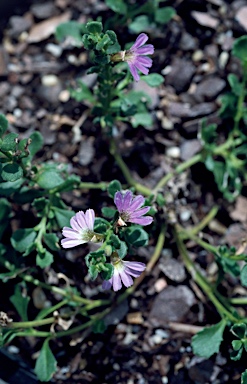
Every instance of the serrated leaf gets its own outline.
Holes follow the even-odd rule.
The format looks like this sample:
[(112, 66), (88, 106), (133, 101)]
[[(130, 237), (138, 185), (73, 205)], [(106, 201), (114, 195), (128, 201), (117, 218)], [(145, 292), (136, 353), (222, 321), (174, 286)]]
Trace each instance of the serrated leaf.
[(56, 251), (60, 248), (58, 244), (59, 239), (58, 238), (54, 233), (45, 233), (43, 237), (45, 243), (52, 251)]
[(76, 21), (72, 20), (67, 22), (66, 22), (59, 25), (56, 30), (55, 36), (58, 41), (62, 41), (66, 38), (68, 37), (72, 38), (70, 40), (73, 46), (80, 47), (82, 46), (82, 37), (83, 33), (86, 33), (86, 29), (85, 24), (79, 23)]
[(60, 175), (59, 173), (54, 170), (44, 170), (38, 177), (36, 181), (37, 183), (40, 187), (49, 190), (47, 189), (52, 189), (59, 186), (60, 185), (64, 182), (64, 180)]
[(223, 339), (223, 333), (226, 326), (226, 320), (223, 319), (218, 323), (212, 326), (204, 328), (204, 329), (196, 334), (192, 339), (192, 346), (194, 354), (198, 355), (198, 356), (207, 358), (211, 357), (214, 353), (218, 353), (219, 351), (220, 345)]
[(30, 297), (22, 295), (22, 291), (20, 285), (16, 285), (15, 289), (15, 293), (10, 298), (11, 303), (13, 304), (17, 311), (23, 321), (28, 321), (27, 311), (29, 300), (30, 302)]
[(0, 114), (0, 139), (1, 137), (6, 131), (8, 127), (8, 121), (4, 115), (2, 114)]
[(14, 232), (11, 238), (11, 243), (14, 249), (22, 253), (26, 251), (26, 250), (34, 241), (37, 235), (37, 233), (31, 228), (27, 228), (25, 229), (19, 229)]
[(153, 121), (152, 117), (150, 113), (136, 113), (131, 119), (131, 123), (134, 128), (138, 127), (139, 126), (143, 126), (149, 128), (153, 125)]
[(35, 368), (34, 370), (36, 374), (40, 381), (47, 382), (51, 379), (56, 370), (57, 364), (57, 362), (49, 346), (49, 339), (46, 339), (42, 347), (39, 355), (36, 361)]
[(16, 163), (9, 163), (5, 165), (4, 165), (2, 169), (2, 173), (1, 175), (4, 180), (8, 182), (14, 182), (23, 177), (23, 169)]
[(122, 190), (122, 186), (120, 182), (117, 180), (113, 180), (113, 182), (112, 180), (108, 186), (107, 191), (109, 196), (113, 198), (114, 198), (115, 194), (117, 191), (121, 191)]
[(124, 15), (127, 13), (127, 6), (123, 0), (106, 0), (106, 5), (112, 10), (116, 13), (118, 13)]
[(150, 87), (157, 87), (163, 83), (164, 81), (164, 77), (161, 75), (157, 73), (153, 73), (145, 76), (141, 76), (141, 79), (147, 83)]
[(100, 22), (91, 21), (86, 24), (86, 28), (89, 33), (96, 35), (101, 33), (103, 29), (102, 23)]
[(4, 137), (2, 142), (0, 146), (1, 150), (6, 151), (15, 151), (17, 145), (16, 140), (18, 138), (18, 134), (14, 133), (9, 133)]

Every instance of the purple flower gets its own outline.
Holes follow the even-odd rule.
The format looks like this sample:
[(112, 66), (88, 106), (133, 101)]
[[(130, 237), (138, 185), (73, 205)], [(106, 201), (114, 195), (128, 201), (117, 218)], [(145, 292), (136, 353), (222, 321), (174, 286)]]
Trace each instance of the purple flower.
[(102, 288), (105, 290), (110, 289), (112, 285), (113, 286), (113, 290), (116, 291), (120, 290), (122, 287), (122, 282), (126, 288), (130, 287), (133, 283), (133, 280), (131, 276), (135, 277), (139, 277), (144, 269), (145, 271), (146, 266), (144, 263), (138, 262), (124, 261), (119, 258), (116, 258), (116, 260), (112, 261), (114, 268), (113, 276), (108, 280), (103, 281)]
[(71, 218), (70, 223), (72, 228), (66, 227), (63, 228), (62, 232), (65, 237), (66, 238), (61, 240), (61, 244), (63, 248), (70, 248), (91, 241), (95, 242), (100, 241), (97, 236), (98, 235), (94, 232), (94, 228), (95, 214), (93, 209), (89, 209), (84, 213), (83, 211), (79, 211), (76, 215)]
[(118, 222), (119, 225), (122, 226), (126, 225), (126, 222), (129, 222), (145, 226), (151, 224), (154, 219), (150, 216), (143, 216), (150, 210), (150, 206), (142, 207), (145, 201), (144, 197), (141, 195), (134, 197), (133, 196), (132, 192), (129, 190), (125, 192), (116, 192), (114, 198), (114, 202), (117, 207), (120, 216)]
[(145, 33), (141, 33), (137, 38), (133, 46), (127, 51), (125, 53), (123, 60), (128, 62), (129, 67), (130, 71), (135, 81), (139, 81), (140, 77), (137, 71), (138, 70), (144, 74), (145, 75), (149, 74), (149, 69), (152, 65), (152, 59), (146, 56), (154, 53), (154, 46), (150, 44), (144, 45), (148, 39), (148, 37)]

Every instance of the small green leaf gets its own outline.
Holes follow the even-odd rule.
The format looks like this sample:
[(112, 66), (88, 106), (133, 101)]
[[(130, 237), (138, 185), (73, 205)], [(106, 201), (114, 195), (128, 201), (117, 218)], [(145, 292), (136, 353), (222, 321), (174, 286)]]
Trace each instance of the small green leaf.
[(240, 349), (231, 351), (230, 353), (230, 357), (232, 359), (230, 360), (237, 361), (241, 358), (243, 351), (243, 347), (241, 342), (241, 346)]
[(51, 379), (56, 370), (57, 364), (57, 362), (49, 346), (49, 339), (46, 339), (42, 347), (39, 355), (35, 365), (35, 369), (34, 370), (36, 374), (40, 381), (47, 382)]
[(105, 234), (106, 230), (108, 229), (110, 225), (108, 221), (102, 218), (97, 217), (95, 220), (94, 227), (94, 231), (101, 234)]
[(108, 269), (103, 271), (102, 270), (101, 275), (103, 280), (108, 280), (112, 277), (114, 272), (114, 268), (112, 264), (108, 263), (107, 263), (103, 266)]
[(76, 46), (77, 47), (81, 47), (82, 45), (82, 35), (87, 32), (86, 31), (85, 24), (79, 23), (76, 21), (72, 20), (61, 24), (57, 27), (55, 34), (56, 39), (59, 41), (63, 41), (65, 38), (70, 37), (72, 45)]
[(117, 212), (116, 209), (108, 207), (104, 207), (101, 209), (103, 216), (105, 216), (107, 218), (112, 219), (116, 213)]
[(150, 28), (150, 23), (149, 19), (146, 15), (142, 15), (137, 17), (133, 20), (133, 22), (129, 24), (129, 28), (132, 32), (139, 33)]
[(96, 102), (96, 101), (92, 93), (88, 87), (80, 80), (79, 80), (76, 88), (74, 89), (70, 89), (70, 93), (72, 98), (73, 98), (77, 101), (80, 102), (84, 100), (88, 101), (89, 102), (94, 105)]
[(15, 150), (17, 146), (16, 139), (18, 138), (18, 134), (14, 133), (9, 133), (4, 137), (2, 142), (0, 146), (1, 150), (6, 151), (15, 151)]
[(141, 227), (137, 225), (132, 225), (132, 226), (126, 229), (124, 233), (125, 238), (126, 242), (133, 246), (138, 247), (142, 246), (147, 245), (148, 241), (148, 235), (146, 231)]
[(246, 324), (244, 323), (239, 323), (241, 324), (236, 324), (231, 327), (231, 331), (234, 335), (240, 339), (244, 339), (246, 335), (246, 329), (247, 331)]
[(247, 371), (246, 369), (244, 373), (242, 373), (241, 378), (241, 384), (247, 384)]
[(122, 259), (126, 256), (128, 249), (126, 243), (124, 241), (120, 241), (120, 247), (121, 248), (117, 249), (117, 252), (120, 258)]
[(98, 274), (98, 272), (97, 265), (90, 265), (88, 270), (90, 277), (93, 281), (97, 278)]
[(131, 123), (134, 128), (138, 127), (140, 125), (149, 128), (153, 125), (153, 120), (151, 114), (147, 113), (136, 113), (131, 119)]
[(53, 212), (54, 210), (55, 215), (58, 225), (60, 228), (66, 226), (70, 226), (70, 220), (75, 214), (75, 212), (67, 209), (62, 209), (57, 207), (53, 207)]
[(123, 0), (106, 0), (106, 5), (112, 10), (116, 13), (118, 13), (124, 15), (127, 13), (127, 6)]
[(161, 75), (157, 73), (153, 73), (145, 76), (141, 76), (141, 79), (147, 83), (150, 87), (157, 87), (163, 83), (164, 81), (164, 77)]
[(61, 177), (59, 173), (54, 170), (45, 170), (38, 176), (37, 180), (37, 184), (42, 188), (47, 189), (52, 189), (60, 185), (64, 182), (63, 178)]
[(86, 28), (89, 33), (96, 35), (101, 33), (103, 29), (102, 23), (100, 22), (91, 21), (86, 24)]
[(8, 121), (4, 115), (2, 114), (0, 114), (0, 139), (1, 137), (6, 131), (8, 127)]
[(245, 35), (235, 40), (235, 41), (233, 45), (232, 54), (240, 59), (243, 63), (246, 61), (247, 61), (247, 36)]
[(122, 186), (120, 182), (117, 180), (113, 180), (113, 182), (112, 180), (108, 186), (107, 191), (109, 196), (113, 198), (114, 198), (115, 194), (117, 191), (121, 191), (122, 190)]
[(242, 341), (240, 340), (233, 340), (232, 342), (232, 346), (235, 351), (238, 351), (242, 346)]
[(240, 273), (241, 284), (246, 287), (247, 285), (247, 263), (242, 269)]
[(105, 324), (104, 320), (100, 319), (101, 320), (96, 320), (93, 325), (92, 328), (93, 333), (97, 334), (101, 334), (104, 333), (107, 328)]
[(13, 304), (17, 311), (23, 321), (28, 321), (27, 311), (29, 300), (30, 302), (30, 297), (26, 296), (23, 296), (21, 287), (18, 283), (15, 288), (15, 293), (10, 298), (11, 303)]
[(234, 74), (233, 75), (232, 73), (228, 75), (228, 81), (231, 87), (232, 91), (236, 96), (240, 96), (240, 95), (242, 91), (242, 85), (239, 81), (238, 77)]
[(60, 248), (58, 244), (59, 239), (58, 238), (54, 233), (47, 233), (43, 236), (45, 244), (53, 251), (57, 251)]
[(101, 50), (110, 42), (111, 42), (111, 40), (109, 36), (107, 35), (109, 34), (105, 34), (101, 40), (97, 43), (96, 48), (96, 49), (100, 51)]
[(25, 252), (29, 245), (33, 243), (37, 235), (37, 233), (31, 228), (27, 228), (25, 229), (19, 229), (14, 232), (11, 238), (11, 243), (14, 249), (22, 253)]
[(17, 181), (17, 180), (22, 178), (23, 176), (23, 169), (16, 163), (9, 163), (5, 165), (4, 165), (2, 169), (2, 178), (6, 181), (12, 182)]
[(49, 251), (45, 250), (43, 251), (45, 252), (38, 252), (36, 258), (36, 265), (42, 268), (48, 267), (49, 266), (53, 263), (54, 259), (52, 254)]
[(156, 22), (162, 24), (167, 24), (176, 14), (176, 12), (174, 8), (170, 7), (162, 7), (164, 8), (160, 8), (156, 9), (154, 17)]
[(37, 130), (30, 135), (31, 143), (28, 147), (29, 153), (30, 151), (30, 156), (33, 157), (38, 151), (42, 149), (44, 142), (42, 135)]
[(214, 353), (218, 353), (219, 351), (220, 345), (223, 339), (223, 333), (226, 326), (226, 321), (223, 319), (218, 323), (212, 326), (204, 328), (204, 329), (196, 334), (192, 339), (192, 346), (194, 354), (198, 355), (198, 356), (207, 358), (211, 357)]

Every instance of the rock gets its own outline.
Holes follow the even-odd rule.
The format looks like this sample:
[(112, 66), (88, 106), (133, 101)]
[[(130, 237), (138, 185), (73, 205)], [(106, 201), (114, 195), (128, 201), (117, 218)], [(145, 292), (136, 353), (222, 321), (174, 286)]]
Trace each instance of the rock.
[(236, 14), (236, 16), (235, 17), (239, 24), (247, 31), (247, 6), (244, 6), (240, 8)]
[(176, 117), (185, 118), (189, 119), (190, 118), (196, 118), (202, 116), (208, 115), (214, 112), (217, 108), (215, 104), (211, 102), (206, 103), (201, 103), (194, 106), (192, 106), (188, 103), (186, 104), (178, 102), (170, 102), (168, 107), (168, 111), (169, 115)]
[(180, 282), (184, 281), (186, 277), (185, 269), (183, 265), (175, 259), (174, 258), (168, 259), (170, 258), (166, 258), (162, 257), (159, 264), (159, 269), (171, 280), (173, 281)]
[(149, 315), (149, 320), (155, 327), (162, 326), (168, 322), (179, 322), (183, 321), (187, 313), (192, 305), (195, 304), (195, 298), (193, 293), (186, 285), (181, 285), (176, 287), (170, 286), (166, 288), (160, 293), (156, 297), (153, 306)]
[(209, 360), (206, 360), (202, 358), (196, 357), (194, 357), (190, 362), (189, 371), (188, 369), (189, 375), (189, 376), (193, 381), (194, 382), (198, 384), (203, 384), (211, 382), (210, 378), (213, 372), (214, 365), (213, 361)]
[(167, 156), (171, 158), (177, 159), (180, 158), (180, 148), (178, 147), (172, 146), (174, 147), (167, 148), (166, 153)]
[(33, 4), (31, 7), (31, 11), (36, 18), (39, 19), (48, 19), (50, 16), (55, 14), (56, 12), (56, 8), (54, 4), (54, 2), (44, 2), (46, 3)]
[(196, 50), (197, 46), (197, 44), (195, 38), (191, 35), (185, 31), (186, 32), (183, 32), (179, 46), (181, 47), (179, 48), (185, 51), (192, 51)]
[(82, 139), (78, 155), (79, 159), (79, 163), (84, 166), (90, 164), (95, 154), (95, 149), (93, 145), (93, 140), (92, 136), (91, 138), (86, 138)]
[(0, 76), (7, 76), (8, 74), (8, 69), (9, 57), (7, 51), (3, 48), (5, 47), (0, 46)]
[(182, 143), (181, 146), (180, 150), (181, 150), (180, 158), (184, 161), (188, 160), (189, 159), (195, 155), (202, 147), (201, 142), (197, 139), (193, 139), (191, 140), (187, 140)]
[(138, 82), (134, 82), (133, 86), (133, 90), (141, 92), (140, 91), (144, 92), (150, 97), (151, 101), (151, 102), (149, 105), (151, 109), (153, 109), (158, 105), (159, 99), (158, 93), (156, 88), (152, 87), (149, 86), (145, 81), (141, 80)]
[(192, 11), (192, 16), (197, 22), (199, 24), (202, 26), (208, 27), (214, 29), (216, 29), (219, 24), (219, 20), (213, 17), (208, 13), (195, 11)]
[(194, 75), (196, 71), (196, 67), (194, 66), (192, 62), (185, 59), (175, 58), (171, 66), (172, 68), (170, 72), (167, 75), (165, 79), (165, 84), (167, 85), (171, 85), (176, 91), (176, 92), (180, 93), (184, 91), (189, 87), (191, 80)]
[(230, 217), (234, 220), (242, 222), (247, 222), (247, 198), (242, 196), (239, 196), (236, 201), (236, 205), (234, 210), (230, 213)]
[(46, 48), (46, 51), (50, 53), (55, 57), (60, 57), (63, 51), (62, 47), (59, 45), (51, 43), (47, 44), (45, 48)]
[(193, 95), (195, 99), (199, 102), (205, 101), (209, 101), (214, 99), (222, 92), (226, 85), (226, 82), (222, 79), (218, 77), (213, 76), (208, 78), (204, 80), (197, 86), (195, 91)]
[(10, 32), (11, 36), (15, 37), (19, 37), (19, 35), (23, 32), (28, 31), (32, 25), (33, 22), (31, 17), (29, 16), (31, 15), (26, 15), (24, 16), (12, 16), (9, 21), (11, 26), (11, 30)]

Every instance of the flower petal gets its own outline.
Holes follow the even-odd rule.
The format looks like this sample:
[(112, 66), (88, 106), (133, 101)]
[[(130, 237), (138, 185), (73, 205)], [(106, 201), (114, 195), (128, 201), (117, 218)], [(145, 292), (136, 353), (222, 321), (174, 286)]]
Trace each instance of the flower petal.
[(130, 214), (130, 218), (132, 219), (140, 217), (146, 214), (150, 209), (150, 207), (144, 207), (140, 209), (135, 211), (134, 212)]
[[(82, 239), (83, 236), (81, 232), (75, 231), (75, 230), (68, 227), (64, 227), (62, 230), (62, 232), (63, 236), (64, 236), (71, 239), (80, 239), (78, 240)], [(82, 231), (81, 228), (80, 231)]]
[(131, 48), (129, 49), (133, 51), (134, 51), (138, 48), (145, 44), (148, 39), (148, 37), (145, 33), (141, 33), (137, 38), (135, 42)]
[(152, 65), (153, 60), (151, 58), (144, 56), (138, 56), (138, 59), (137, 59), (139, 63), (140, 63), (144, 66), (150, 68)]
[(138, 82), (140, 79), (140, 77), (134, 64), (128, 62), (129, 68), (132, 75), (134, 79), (134, 80)]
[(111, 288), (112, 284), (112, 278), (108, 280), (104, 280), (102, 284), (102, 289), (105, 290), (109, 290)]
[(153, 54), (154, 52), (154, 46), (150, 44), (149, 44), (147, 45), (146, 45), (142, 47), (137, 49), (136, 52), (137, 55), (146, 55)]
[(141, 64), (138, 59), (137, 59), (135, 63), (136, 68), (145, 75), (147, 75), (149, 73), (149, 69)]
[(63, 248), (71, 248), (76, 246), (79, 245), (86, 243), (87, 241), (80, 239), (82, 240), (78, 239), (72, 239), (66, 238), (61, 240), (61, 244)]
[(76, 216), (73, 216), (70, 221), (70, 224), (71, 226), (74, 230), (79, 232), (81, 229), (81, 228), (76, 219)]
[(93, 209), (89, 209), (87, 210), (86, 211), (85, 215), (85, 219), (87, 226), (87, 228), (93, 231), (94, 227), (95, 215), (95, 213)]
[(83, 211), (80, 211), (76, 213), (75, 217), (79, 225), (82, 229), (87, 229), (87, 224), (85, 219), (85, 215)]
[(112, 278), (113, 286), (113, 290), (116, 291), (120, 290), (122, 286), (121, 278), (120, 277), (119, 273), (115, 273)]
[(146, 265), (144, 263), (140, 262), (124, 261), (123, 262), (125, 267), (127, 267), (133, 270), (140, 271), (142, 271), (146, 269)]
[(121, 192), (119, 191), (115, 193), (114, 198), (114, 202), (117, 208), (117, 210), (121, 212), (123, 209), (122, 210), (123, 206), (123, 196)]
[(129, 274), (125, 272), (127, 271), (122, 271), (120, 274), (121, 279), (123, 283), (127, 288), (131, 286), (132, 284), (133, 286), (133, 280), (130, 275), (127, 275)]
[(133, 197), (133, 193), (129, 190), (127, 190), (123, 195), (123, 203), (122, 212), (124, 212), (128, 211), (130, 205)]
[(139, 271), (133, 270), (130, 268), (126, 267), (126, 273), (134, 277), (139, 277), (141, 275), (142, 271)]
[(132, 202), (130, 206), (130, 209), (132, 212), (138, 209), (144, 204), (145, 200), (145, 198), (141, 195), (139, 195), (135, 197)]
[(153, 218), (150, 216), (146, 216), (137, 218), (131, 219), (129, 219), (129, 222), (142, 225), (143, 226), (145, 226), (151, 224), (153, 222)]

